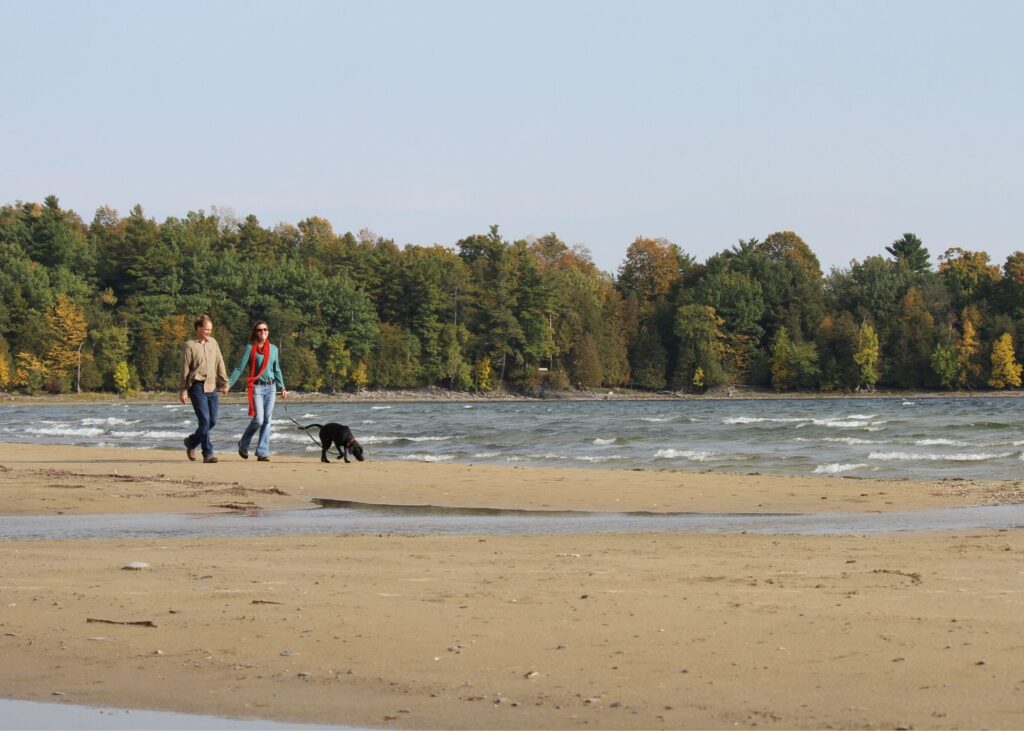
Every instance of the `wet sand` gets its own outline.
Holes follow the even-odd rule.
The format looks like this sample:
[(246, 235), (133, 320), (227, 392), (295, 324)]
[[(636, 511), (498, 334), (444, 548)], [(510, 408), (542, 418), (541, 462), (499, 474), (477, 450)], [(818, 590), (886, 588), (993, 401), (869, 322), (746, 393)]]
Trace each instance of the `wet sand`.
[[(1024, 665), (1020, 662), (1024, 617), (1024, 532), (1016, 530), (844, 537), (637, 534), (508, 537), (379, 535), (193, 539), (0, 542), (1, 697), (364, 726), (431, 728), (1024, 727)], [(410, 463), (320, 464), (313, 455), (257, 463), (226, 454), (218, 465), (190, 464), (180, 452), (0, 445), (0, 514), (207, 512), (303, 507), (313, 497), (388, 503), (518, 508), (733, 512), (876, 511), (1014, 502), (1024, 499), (1017, 483), (883, 481), (634, 471), (532, 469)], [(145, 562), (149, 568), (125, 571), (128, 562)]]

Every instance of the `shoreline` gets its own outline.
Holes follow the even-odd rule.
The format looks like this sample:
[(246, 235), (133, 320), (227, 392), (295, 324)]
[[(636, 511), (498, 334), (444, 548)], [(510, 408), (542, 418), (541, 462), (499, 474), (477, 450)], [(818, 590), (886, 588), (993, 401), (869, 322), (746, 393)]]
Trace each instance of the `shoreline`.
[[(484, 394), (448, 390), (439, 388), (365, 390), (359, 393), (339, 392), (289, 392), (288, 403), (424, 403), (441, 402), (494, 403), (527, 402), (646, 401), (843, 400), (907, 399), (1024, 398), (1024, 389), (982, 392), (972, 391), (883, 391), (852, 393), (782, 392), (743, 387), (730, 392), (723, 390), (700, 394), (637, 391), (626, 389), (611, 389), (565, 392), (550, 392), (536, 396), (506, 392), (491, 392)], [(44, 394), (32, 395), (0, 391), (0, 405), (50, 404), (63, 405), (106, 403), (144, 404), (177, 402), (177, 393), (164, 391), (137, 393), (125, 396), (103, 392), (91, 392), (79, 394)], [(244, 403), (246, 398), (244, 392), (234, 391), (220, 397), (223, 403)]]
[[(304, 535), (300, 536), (0, 541), (4, 602), (0, 603), (0, 697), (376, 728), (463, 729), (892, 728), (1024, 728), (1018, 646), (1010, 640), (1022, 634), (1024, 531), (1018, 529), (832, 536), (637, 533), (524, 536)], [(311, 496), (368, 502), (542, 509), (801, 512), (876, 511), (1024, 501), (1018, 482), (915, 481), (721, 474), (372, 462), (326, 465), (308, 457), (202, 465), (169, 450), (0, 444), (0, 514), (15, 515), (244, 512), (259, 521), (258, 511), (306, 506)]]
[(431, 505), (443, 507), (624, 512), (795, 513), (896, 511), (1024, 502), (1024, 484), (1016, 480), (989, 481), (964, 479), (918, 480), (844, 477), (840, 475), (797, 476), (665, 470), (630, 470), (383, 461), (322, 464), (314, 455), (276, 455), (271, 463), (229, 457), (213, 465), (187, 461), (182, 450), (0, 443), (0, 515), (210, 512), (231, 504), (250, 510), (306, 507), (312, 497), (387, 505)]

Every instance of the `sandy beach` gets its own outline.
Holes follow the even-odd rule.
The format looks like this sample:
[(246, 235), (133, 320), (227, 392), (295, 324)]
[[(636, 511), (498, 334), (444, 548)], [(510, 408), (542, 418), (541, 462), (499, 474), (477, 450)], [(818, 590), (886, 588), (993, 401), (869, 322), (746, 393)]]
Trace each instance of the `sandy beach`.
[[(0, 697), (393, 728), (1024, 728), (1024, 664), (1021, 660), (1024, 596), (1024, 532), (979, 530), (948, 533), (813, 537), (748, 535), (626, 534), (507, 537), (398, 535), (0, 542), (0, 640), (6, 661), (0, 668)], [(204, 512), (306, 507), (313, 496), (378, 503), (546, 509), (744, 512), (889, 511), (1024, 501), (1018, 482), (876, 480), (382, 462), (323, 465), (314, 456), (245, 462), (230, 454), (215, 466), (188, 462), (181, 451), (0, 445), (0, 515)], [(123, 570), (129, 562), (145, 562), (148, 569)]]

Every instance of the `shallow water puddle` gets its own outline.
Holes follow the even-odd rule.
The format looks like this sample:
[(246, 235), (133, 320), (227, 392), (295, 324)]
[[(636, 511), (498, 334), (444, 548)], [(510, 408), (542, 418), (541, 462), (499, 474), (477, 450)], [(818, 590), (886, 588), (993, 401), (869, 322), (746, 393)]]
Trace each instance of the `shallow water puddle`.
[(236, 512), (207, 514), (0, 516), (0, 540), (112, 539), (117, 538), (240, 537), (283, 535), (395, 534), (469, 536), (474, 535), (513, 536), (588, 533), (751, 533), (785, 535), (847, 535), (975, 529), (1008, 529), (1024, 526), (1024, 504), (870, 513), (766, 514), (752, 513), (662, 513), (504, 510), (423, 505), (385, 505), (313, 499), (320, 507), (298, 510)]

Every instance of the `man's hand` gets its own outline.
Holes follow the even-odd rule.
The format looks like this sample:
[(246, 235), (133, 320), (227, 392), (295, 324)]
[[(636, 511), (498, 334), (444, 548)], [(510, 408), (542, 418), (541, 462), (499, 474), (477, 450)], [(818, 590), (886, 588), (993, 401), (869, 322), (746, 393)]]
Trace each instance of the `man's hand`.
[(183, 391), (179, 393), (179, 399), (182, 404), (187, 404), (188, 400), (187, 395), (185, 391)]
[(282, 397), (283, 399), (287, 399), (288, 395), (288, 390), (284, 388), (283, 387), (281, 391)]

